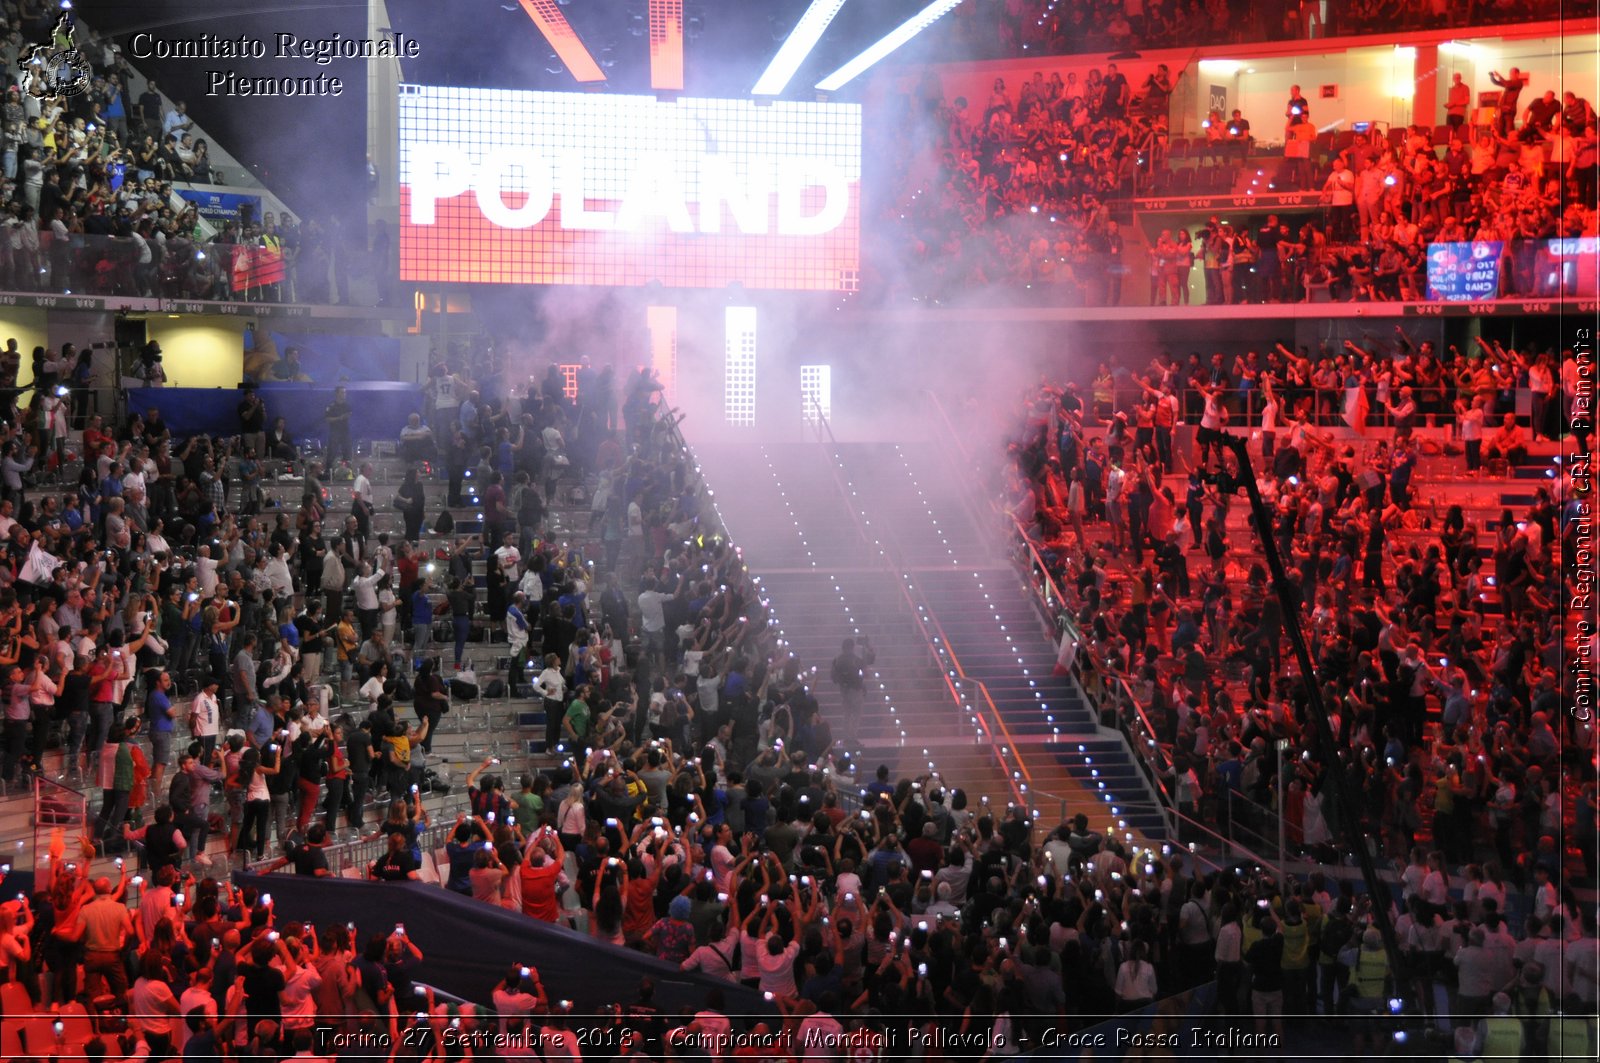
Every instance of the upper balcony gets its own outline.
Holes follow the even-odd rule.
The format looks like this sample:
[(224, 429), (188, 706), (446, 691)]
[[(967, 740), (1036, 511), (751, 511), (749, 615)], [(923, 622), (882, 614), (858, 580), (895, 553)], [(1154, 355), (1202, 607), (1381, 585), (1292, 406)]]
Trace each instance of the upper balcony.
[[(1023, 0), (1019, 3), (979, 0), (960, 5), (932, 34), (923, 55), (935, 61), (1020, 58), (1251, 44), (1265, 42), (1309, 42), (1341, 37), (1385, 36), (1416, 31), (1434, 31), (1460, 35), (1494, 34), (1496, 28), (1562, 20), (1578, 28), (1597, 14), (1595, 0), (1470, 0), (1448, 3), (1425, 0), (1358, 0), (1349, 4), (1332, 0), (1145, 0), (1141, 3), (1092, 4), (1086, 0)], [(1126, 13), (1140, 7), (1141, 14)]]

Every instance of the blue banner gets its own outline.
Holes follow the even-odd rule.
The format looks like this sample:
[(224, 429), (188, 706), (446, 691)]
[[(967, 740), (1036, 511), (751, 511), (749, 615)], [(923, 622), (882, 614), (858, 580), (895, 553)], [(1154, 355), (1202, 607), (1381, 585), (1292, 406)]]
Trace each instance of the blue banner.
[[(128, 396), (129, 410), (158, 409), (172, 432), (180, 438), (199, 433), (226, 437), (240, 434), (237, 406), (243, 395), (235, 388), (200, 389), (163, 387), (129, 389)], [(424, 407), (419, 385), (397, 382), (360, 382), (347, 385), (347, 398), (352, 408), (351, 433), (353, 439), (395, 439), (410, 413), (421, 413)], [(322, 415), (333, 399), (334, 385), (283, 384), (262, 386), (260, 390), (270, 426), (276, 417), (283, 417), (292, 438), (326, 441), (327, 425)]]
[(1431, 301), (1462, 302), (1482, 302), (1494, 300), (1499, 295), (1503, 241), (1478, 241), (1474, 242), (1447, 242), (1430, 244), (1427, 253), (1427, 298)]
[(176, 189), (181, 197), (194, 204), (202, 218), (212, 222), (237, 219), (240, 207), (247, 204), (251, 207), (254, 219), (259, 223), (262, 217), (262, 202), (260, 196), (235, 193), (227, 193), (180, 187)]
[(319, 334), (290, 334), (273, 331), (271, 335), (278, 361), (261, 367), (257, 375), (262, 382), (285, 379), (286, 369), (280, 372), (279, 367), (290, 347), (299, 348), (301, 372), (297, 376), (319, 384), (331, 384), (343, 381), (397, 381), (400, 370), (401, 340), (392, 337)]

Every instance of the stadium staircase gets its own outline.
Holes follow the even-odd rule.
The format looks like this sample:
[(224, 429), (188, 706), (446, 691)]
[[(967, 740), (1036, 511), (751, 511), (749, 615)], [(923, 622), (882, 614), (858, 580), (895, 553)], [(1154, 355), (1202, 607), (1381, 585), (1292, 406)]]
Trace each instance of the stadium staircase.
[[(904, 596), (894, 575), (875, 561), (876, 553), (858, 533), (822, 451), (814, 444), (770, 444), (757, 447), (697, 446), (696, 451), (731, 540), (740, 547), (780, 626), (781, 645), (812, 675), (809, 685), (839, 743), (857, 755), (864, 776), (885, 763), (898, 776), (928, 774), (930, 760), (951, 785), (998, 800), (1008, 792), (1002, 772), (957, 707), (924, 639), (910, 619)], [(839, 690), (831, 680), (831, 665), (845, 638), (869, 638), (877, 660), (868, 670), (860, 714), (845, 719)]]
[(971, 681), (973, 700), (992, 706), (1008, 744), (1016, 750), (1036, 803), (1050, 815), (1086, 813), (1099, 829), (1098, 810), (1119, 831), (1158, 841), (1166, 836), (1165, 823), (1121, 734), (1099, 728), (1096, 711), (1070, 676), (1055, 674), (1058, 654), (1055, 633), (1044, 628), (1029, 591), (967, 501), (966, 489), (937, 443), (844, 443), (834, 447), (835, 459), (865, 518), (882, 531), (901, 565), (903, 578), (926, 613), (946, 655), (944, 663)]
[(866, 634), (877, 654), (856, 735), (865, 770), (883, 762), (900, 773), (920, 774), (931, 760), (950, 783), (990, 798), (1025, 803), (1046, 828), (1082, 811), (1096, 823), (1155, 840), (1165, 837), (1164, 823), (1120, 734), (1099, 729), (1094, 712), (1071, 679), (1053, 675), (1057, 653), (1009, 561), (988, 543), (939, 453), (925, 444), (836, 443), (829, 441), (697, 448), (719, 507), (732, 539), (741, 545), (800, 661), (818, 669), (813, 690), (839, 737), (851, 738), (851, 721), (839, 721), (840, 700), (827, 672), (842, 638)]

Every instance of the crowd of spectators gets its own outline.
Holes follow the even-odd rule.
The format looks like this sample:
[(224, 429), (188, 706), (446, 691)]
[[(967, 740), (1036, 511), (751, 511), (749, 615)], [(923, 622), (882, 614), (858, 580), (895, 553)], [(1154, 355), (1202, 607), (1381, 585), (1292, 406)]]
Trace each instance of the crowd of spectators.
[(1172, 79), (1163, 66), (1136, 90), (1114, 61), (1079, 83), (1076, 74), (1046, 79), (1041, 71), (1014, 90), (998, 78), (987, 101), (945, 100), (936, 80), (926, 82), (910, 121), (887, 124), (882, 135), (912, 162), (886, 209), (885, 224), (901, 236), (878, 269), (909, 274), (885, 279), (890, 285), (910, 287), (912, 295), (934, 298), (973, 286), (1030, 286), (1077, 304), (1114, 305), (1122, 300), (1124, 242), (1110, 204), (1132, 193), (1137, 176), (1148, 169), (1165, 134)]
[[(1283, 158), (1258, 158), (1248, 117), (1212, 115), (1202, 140), (1180, 152), (1197, 166), (1178, 170), (1166, 116), (1174, 79), (1161, 65), (1135, 91), (1112, 62), (1089, 73), (1084, 84), (1037, 72), (1015, 92), (998, 78), (982, 112), (964, 97), (947, 102), (934, 78), (915, 93), (920, 119), (884, 130), (914, 162), (883, 211), (885, 224), (900, 237), (880, 267), (889, 283), (918, 298), (951, 298), (972, 290), (1010, 289), (1022, 298), (1068, 305), (1118, 305), (1127, 297), (1159, 305), (1325, 301), (1386, 301), (1437, 298), (1428, 288), (1427, 248), (1436, 243), (1500, 242), (1499, 290), (1492, 294), (1545, 298), (1577, 292), (1581, 255), (1559, 253), (1551, 238), (1595, 236), (1600, 160), (1593, 106), (1570, 90), (1561, 100), (1551, 91), (1521, 107), (1518, 101), (1528, 75), (1515, 69), (1498, 79), (1503, 106), (1496, 126), (1466, 126), (1464, 102), (1438, 130), (1415, 125), (1388, 137), (1375, 128), (1320, 138), (1307, 101), (1295, 89), (1285, 109)], [(1129, 293), (1127, 245), (1114, 215), (1118, 200), (1170, 191), (1176, 176), (1221, 173), (1232, 192), (1242, 156), (1255, 178), (1252, 190), (1314, 192), (1314, 206), (1231, 223), (1214, 218), (1196, 232), (1173, 228), (1148, 232), (1148, 292)]]
[[(1469, 354), (1413, 344), (1401, 333), (1392, 343), (1211, 358), (1158, 356), (1146, 369), (1120, 377), (1101, 364), (1086, 401), (1074, 383), (1032, 389), (1010, 452), (1016, 516), (1060, 586), (1090, 684), (1122, 692), (1121, 721), (1151, 762), (1191, 838), (1213, 828), (1269, 853), (1281, 817), (1288, 850), (1324, 868), (1338, 865), (1358, 834), (1399, 874), (1395, 919), (1416, 1001), (1461, 1027), (1494, 1010), (1499, 992), (1525, 1020), (1543, 1009), (1593, 1012), (1594, 911), (1572, 888), (1596, 877), (1594, 727), (1567, 710), (1577, 677), (1564, 666), (1586, 635), (1566, 622), (1582, 497), (1559, 462), (1545, 481), (1523, 481), (1534, 503), (1491, 507), (1422, 487), (1419, 460), (1426, 454), (1434, 477), (1481, 476), (1481, 462), (1528, 463), (1532, 440), (1562, 437), (1565, 452), (1588, 453), (1593, 423), (1574, 402), (1583, 372), (1576, 353), (1511, 349), (1485, 340)], [(1242, 470), (1227, 435), (1246, 439), (1295, 612), (1311, 650), (1336, 746), (1322, 746), (1310, 724), (1307, 680), (1289, 649), (1286, 608), (1253, 539), (1258, 524), (1241, 498)], [(1334, 945), (1309, 961), (1337, 985), (1362, 979)], [(1331, 781), (1341, 773), (1360, 803), (1341, 808)], [(1532, 391), (1532, 419), (1515, 415), (1519, 390)]]
[[(228, 176), (213, 168), (207, 141), (199, 135), (183, 101), (166, 97), (155, 82), (143, 79), (110, 40), (92, 39), (80, 28), (57, 33), (58, 6), (28, 1), (0, 4), (0, 286), (8, 290), (196, 298), (295, 298), (314, 303), (349, 299), (347, 271), (356, 258), (350, 242), (365, 243), (364, 234), (347, 232), (337, 221), (300, 223), (287, 214), (241, 215), (208, 223), (174, 192), (187, 184), (223, 184)], [(32, 46), (49, 40), (62, 49), (70, 40), (77, 48), (86, 85), (57, 93), (56, 69), (29, 64)], [(258, 283), (234, 280), (240, 253), (258, 250), (285, 255), (290, 275)]]
[(1025, 58), (1030, 56), (1319, 38), (1499, 24), (1593, 15), (1594, 4), (1563, 5), (1547, 0), (1501, 3), (1446, 4), (1435, 0), (1367, 0), (1337, 7), (1298, 0), (1073, 0), (982, 0), (960, 5), (951, 15), (946, 51), (962, 58)]
[[(1513, 388), (1542, 387), (1540, 435), (1569, 424), (1577, 363), (1491, 345), (1446, 357), (1401, 338), (1394, 348), (1157, 363), (1135, 379), (1100, 371), (1087, 404), (1071, 388), (1037, 393), (1016, 456), (1034, 503), (1019, 510), (1067, 585), (1088, 660), (1133, 684), (1158, 733), (1167, 786), (1181, 814), (1229, 827), (1276, 800), (1292, 844), (1330, 867), (1286, 882), (1248, 865), (1211, 871), (1181, 846), (1150, 850), (1080, 816), (1043, 832), (1025, 808), (992, 808), (936, 775), (859, 778), (808, 688), (811, 673), (770, 640), (761, 591), (703, 507), (696, 471), (650, 374), (581, 370), (572, 395), (559, 371), (510, 393), (493, 357), (438, 361), (411, 442), (452, 439), (436, 479), (406, 478), (398, 498), (481, 504), (485, 531), (459, 537), (374, 534), (372, 469), (357, 463), (341, 533), (324, 533), (327, 494), (308, 456), (299, 516), (247, 513), (260, 396), (242, 400), (240, 441), (187, 440), (175, 460), (158, 416), (84, 428), (93, 467), (71, 496), (22, 487), (38, 442), (13, 425), (1, 515), (7, 537), (7, 774), (36, 770), (60, 747), (66, 773), (100, 777), (102, 808), (76, 859), (59, 850), (31, 900), (7, 904), (13, 971), (43, 1005), (124, 993), (130, 1051), (168, 1059), (191, 1036), (210, 1054), (272, 1058), (307, 1052), (315, 1025), (436, 1037), (454, 1018), (565, 1044), (579, 1027), (556, 972), (520, 963), (483, 991), (486, 1008), (412, 1005), (427, 962), (400, 928), (328, 927), (205, 877), (211, 850), (282, 867), (323, 876), (344, 828), (385, 843), (365, 873), (383, 882), (439, 875), (443, 888), (769, 994), (777, 1015), (719, 1054), (704, 1045), (734, 1027), (715, 992), (698, 1012), (669, 1017), (651, 1008), (648, 984), (610, 1016), (617, 1056), (781, 1058), (807, 1029), (867, 1048), (890, 1037), (986, 1037), (1015, 1046), (1214, 981), (1217, 1013), (1270, 1035), (1291, 1015), (1354, 1017), (1361, 1036), (1382, 1035), (1390, 998), (1413, 999), (1478, 1047), (1571, 1051), (1577, 1036), (1555, 1014), (1594, 1008), (1593, 913), (1573, 897), (1564, 837), (1592, 841), (1595, 792), (1569, 768), (1593, 754), (1592, 735), (1559, 711), (1561, 545), (1569, 517), (1544, 496), (1522, 522), (1500, 521), (1492, 578), (1477, 552), (1478, 528), (1455, 512), (1422, 529), (1409, 475), (1430, 435), (1413, 427), (1459, 402), (1493, 420), (1512, 409)], [(554, 755), (520, 772), (486, 758), (464, 781), (469, 808), (445, 832), (443, 867), (424, 851), (432, 742), (471, 678), (434, 656), (435, 628), (460, 665), (477, 627), (505, 635), (506, 680), (543, 703)], [(1228, 523), (1230, 460), (1217, 435), (1245, 414), (1263, 417), (1263, 490), (1279, 509), (1277, 533), (1304, 595), (1342, 753), (1309, 739), (1274, 597)], [(1365, 897), (1330, 866), (1343, 813), (1327, 799), (1327, 771), (1348, 770), (1366, 798), (1359, 813), (1400, 868), (1404, 982), (1390, 970)], [(1310, 422), (1342, 377), (1341, 415), (1395, 424), (1397, 441), (1358, 458)], [(600, 548), (592, 558), (545, 535), (579, 483)], [(96, 855), (126, 846), (148, 889), (89, 875)], [(1181, 503), (1164, 476), (1189, 464), (1174, 428), (1197, 419), (1201, 444)], [(1282, 738), (1295, 777), (1278, 786), (1273, 751)], [(1520, 459), (1508, 441), (1477, 447), (1477, 458)], [(1187, 557), (1198, 548), (1210, 563), (1190, 586)], [(333, 409), (326, 454), (342, 445)], [(366, 795), (388, 798), (376, 823)]]
[[(115, 424), (46, 416), (74, 352), (38, 352), (33, 386), (18, 390), (14, 343), (6, 401), (0, 663), (9, 667), (3, 775), (8, 787), (45, 772), (100, 798), (76, 857), (60, 839), (35, 894), (0, 910), (17, 930), (9, 972), (43, 1008), (85, 998), (96, 1010), (132, 1012), (122, 1049), (167, 1059), (192, 1035), (212, 1054), (264, 1058), (301, 1051), (317, 1014), (404, 1023), (417, 952), (403, 934), (376, 934), (356, 959), (353, 932), (279, 922), (269, 900), (200, 877), (223, 860), (327, 875), (329, 849), (347, 829), (385, 844), (366, 872), (379, 881), (419, 877), (440, 722), (487, 691), (468, 670), (483, 639), (512, 695), (540, 700), (548, 722), (544, 770), (523, 773), (513, 796), (491, 757), (465, 780), (471, 811), (448, 832), (446, 887), (713, 973), (727, 932), (706, 941), (717, 892), (738, 896), (734, 930), (758, 938), (739, 959), (789, 1008), (815, 959), (817, 927), (855, 919), (857, 945), (895, 904), (860, 884), (835, 897), (832, 865), (871, 867), (911, 914), (898, 831), (919, 854), (930, 809), (964, 811), (964, 799), (906, 780), (890, 801), (842, 825), (842, 796), (859, 805), (848, 759), (836, 746), (799, 662), (773, 644), (761, 592), (707, 511), (696, 471), (652, 375), (580, 368), (571, 391), (559, 370), (511, 390), (512, 371), (489, 352), (433, 365), (425, 410), (401, 431), (409, 471), (393, 496), (405, 534), (377, 531), (372, 461), (339, 462), (351, 477), (330, 491), (321, 469), (348, 449), (348, 402), (336, 394), (312, 453), (266, 430), (273, 413), (253, 390), (239, 400), (239, 436), (177, 441), (155, 411)], [(896, 949), (872, 955), (877, 993), (929, 993), (924, 964), (950, 977), (950, 959)], [(66, 436), (80, 423), (83, 470), (74, 483), (52, 426)], [(299, 510), (275, 506), (265, 486), (293, 468)], [(551, 531), (578, 491), (588, 514), (564, 544)], [(439, 530), (463, 507), (482, 509), (483, 532), (459, 536)], [(92, 862), (120, 853), (121, 881), (91, 877)], [(993, 820), (966, 815), (966, 846), (992, 835)], [(801, 841), (825, 821), (838, 839)], [(844, 981), (824, 1001), (844, 1015)], [(941, 841), (956, 844), (948, 814), (938, 817)], [(540, 1021), (560, 1023), (539, 989)], [(757, 889), (790, 905), (756, 904)], [(14, 407), (29, 394), (34, 417)]]
[[(364, 872), (382, 882), (441, 876), (443, 888), (769, 994), (777, 1015), (720, 1054), (704, 1045), (733, 1027), (715, 993), (692, 1015), (653, 1012), (647, 984), (612, 1017), (617, 1056), (784, 1058), (806, 1029), (867, 1048), (887, 1037), (988, 1038), (1015, 1046), (1215, 980), (1217, 1013), (1275, 1033), (1288, 1013), (1363, 1016), (1412, 995), (1484, 1044), (1571, 1049), (1555, 1011), (1594, 1007), (1593, 915), (1572, 897), (1562, 835), (1592, 838), (1594, 795), (1561, 771), (1592, 753), (1591, 735), (1558, 711), (1559, 587), (1566, 515), (1545, 497), (1522, 524), (1501, 520), (1492, 580), (1473, 546), (1479, 531), (1455, 513), (1437, 519), (1438, 544), (1411, 543), (1415, 425), (1458, 401), (1496, 419), (1516, 387), (1543, 388), (1541, 435), (1570, 424), (1577, 363), (1492, 345), (1446, 358), (1402, 338), (1395, 348), (1158, 364), (1136, 381), (1100, 372), (1088, 406), (1071, 390), (1040, 393), (1017, 454), (1035, 503), (1023, 513), (1075, 592), (1086, 657), (1141, 686), (1179, 811), (1226, 825), (1276, 792), (1270, 744), (1288, 738), (1295, 774), (1280, 802), (1294, 846), (1325, 857), (1342, 815), (1324, 797), (1328, 769), (1359, 775), (1374, 836), (1398, 856), (1427, 840), (1440, 854), (1405, 865), (1401, 928), (1414, 987), (1395, 981), (1363, 897), (1333, 873), (1283, 882), (1250, 866), (1210, 871), (1180, 846), (1152, 851), (1081, 815), (1044, 833), (1026, 809), (974, 800), (938, 775), (859, 777), (809, 688), (813, 673), (771, 640), (762, 592), (710, 515), (693, 464), (652, 375), (582, 368), (521, 383), (492, 350), (438, 359), (428, 376), (426, 412), (401, 433), (416, 461), (440, 462), (430, 478), (411, 470), (394, 494), (404, 534), (378, 532), (372, 462), (354, 461), (336, 506), (314, 454), (273, 451), (260, 395), (241, 398), (239, 438), (174, 440), (158, 414), (81, 422), (85, 470), (69, 488), (41, 421), (12, 413), (6, 424), (0, 662), (7, 664), (6, 781), (59, 764), (69, 781), (98, 780), (101, 807), (76, 856), (57, 849), (33, 897), (0, 907), (9, 970), (45, 1008), (81, 997), (131, 1014), (125, 1035), (98, 1028), (107, 1053), (165, 1060), (198, 1037), (201, 1056), (313, 1056), (312, 1029), (326, 1021), (423, 1045), (458, 1018), (567, 1045), (578, 1026), (556, 972), (518, 963), (474, 1006), (412, 1005), (427, 962), (402, 929), (328, 926), (206, 877), (221, 856), (324, 876), (344, 829), (384, 843)], [(1342, 758), (1310, 741), (1264, 577), (1230, 569), (1225, 411), (1252, 412), (1265, 400), (1263, 489), (1275, 500), (1349, 753)], [(434, 739), (473, 696), (482, 637), (514, 694), (541, 700), (552, 754), (520, 771), (487, 758), (465, 779), (468, 808), (445, 833), (446, 867), (424, 852)], [(1320, 396), (1345, 380), (1342, 414), (1395, 423), (1395, 445), (1358, 460), (1310, 423)], [(1184, 461), (1173, 428), (1192, 416), (1203, 437), (1183, 506), (1161, 477)], [(478, 535), (424, 534), (426, 519), (466, 504), (484, 513)], [(294, 461), (299, 513), (274, 512), (261, 484)], [(35, 367), (38, 410), (72, 357), (46, 351)], [(330, 462), (352, 441), (336, 397), (320, 456)], [(124, 851), (123, 881), (90, 875), (91, 862)], [(1521, 458), (1508, 441), (1482, 443), (1473, 458)], [(1195, 545), (1211, 560), (1190, 591), (1187, 556)], [(589, 526), (550, 533), (578, 500)], [(1430, 689), (1445, 703), (1438, 724), (1422, 711)]]

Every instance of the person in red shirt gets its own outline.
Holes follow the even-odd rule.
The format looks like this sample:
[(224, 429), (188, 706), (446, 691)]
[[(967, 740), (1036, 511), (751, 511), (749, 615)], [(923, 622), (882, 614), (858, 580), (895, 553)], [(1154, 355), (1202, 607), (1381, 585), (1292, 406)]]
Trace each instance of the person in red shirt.
[[(525, 852), (525, 860), (520, 871), (522, 887), (522, 906), (524, 914), (543, 921), (555, 923), (560, 920), (559, 889), (565, 853), (564, 847), (556, 833), (546, 827), (536, 832), (530, 840)], [(547, 838), (553, 846), (553, 854), (543, 845)]]
[(508, 530), (514, 534), (515, 528), (510, 511), (507, 507), (507, 497), (501, 473), (497, 471), (491, 474), (489, 485), (483, 496), (484, 518), (484, 542), (490, 547), (501, 540)]
[(398, 607), (397, 612), (403, 626), (409, 630), (413, 615), (412, 597), (416, 590), (422, 564), (425, 559), (424, 553), (407, 542), (401, 542), (399, 546), (396, 560), (397, 576)]
[(938, 869), (942, 862), (943, 848), (938, 839), (939, 826), (931, 820), (923, 824), (921, 835), (907, 843), (905, 847), (907, 855), (911, 860), (914, 871), (931, 873)]
[(86, 458), (91, 455), (98, 455), (102, 447), (112, 442), (112, 437), (105, 432), (102, 426), (102, 418), (98, 415), (92, 415), (83, 433), (83, 452)]
[(97, 655), (89, 676), (90, 688), (90, 714), (87, 739), (85, 746), (87, 769), (90, 773), (98, 772), (101, 752), (109, 736), (112, 724), (116, 682), (122, 677), (123, 669), (119, 651), (113, 652), (108, 650)]

